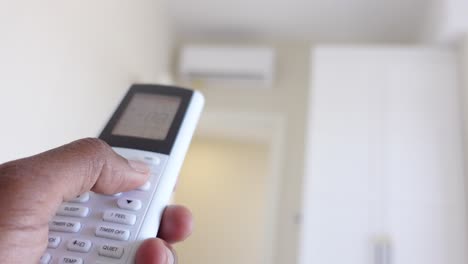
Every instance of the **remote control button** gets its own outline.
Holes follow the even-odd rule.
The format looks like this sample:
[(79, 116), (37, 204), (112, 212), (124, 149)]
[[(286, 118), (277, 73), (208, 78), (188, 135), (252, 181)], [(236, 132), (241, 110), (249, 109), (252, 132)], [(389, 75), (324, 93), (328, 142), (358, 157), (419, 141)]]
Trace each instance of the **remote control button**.
[(126, 229), (123, 229), (111, 227), (103, 225), (99, 225), (96, 229), (96, 231), (95, 235), (98, 237), (107, 238), (117, 240), (125, 241), (129, 239), (130, 235), (130, 231)]
[(59, 262), (59, 264), (83, 264), (83, 260), (80, 258), (68, 256), (64, 257), (62, 257)]
[(81, 228), (81, 224), (80, 222), (68, 221), (56, 220), (52, 220), (54, 221), (49, 222), (49, 230), (51, 231), (64, 232), (73, 233), (77, 233)]
[(149, 156), (143, 158), (143, 162), (147, 163), (145, 164), (154, 165), (159, 165), (161, 161), (159, 157)]
[(90, 196), (89, 192), (85, 192), (87, 193), (84, 193), (69, 201), (72, 203), (85, 203), (89, 201), (90, 197)]
[(59, 246), (61, 241), (61, 237), (57, 236), (53, 236), (49, 235), (48, 240), (48, 248), (54, 248), (54, 249), (58, 247)]
[(62, 204), (59, 208), (57, 212), (57, 215), (65, 216), (78, 217), (84, 217), (88, 216), (89, 212), (89, 208), (81, 206), (77, 206), (68, 204)]
[(73, 239), (74, 240), (70, 240), (67, 245), (67, 249), (70, 251), (86, 253), (90, 251), (92, 245), (91, 241), (87, 240)]
[(99, 249), (98, 251), (100, 256), (110, 257), (111, 258), (120, 259), (123, 255), (124, 252), (124, 248), (119, 246), (111, 245), (102, 245)]
[(148, 181), (146, 183), (141, 186), (137, 188), (137, 190), (146, 191), (148, 191), (151, 187), (151, 183), (152, 182)]
[(120, 198), (117, 203), (119, 208), (129, 210), (136, 211), (142, 208), (142, 202), (139, 200), (128, 198)]
[(136, 216), (134, 215), (116, 211), (110, 210), (108, 210), (104, 212), (103, 219), (104, 221), (122, 224), (129, 225), (134, 225), (136, 221)]
[(41, 257), (39, 261), (39, 264), (49, 264), (52, 258), (50, 254), (48, 253), (44, 253)]
[(110, 194), (99, 194), (99, 195), (111, 197), (117, 197), (122, 195), (122, 192), (118, 192), (120, 193)]

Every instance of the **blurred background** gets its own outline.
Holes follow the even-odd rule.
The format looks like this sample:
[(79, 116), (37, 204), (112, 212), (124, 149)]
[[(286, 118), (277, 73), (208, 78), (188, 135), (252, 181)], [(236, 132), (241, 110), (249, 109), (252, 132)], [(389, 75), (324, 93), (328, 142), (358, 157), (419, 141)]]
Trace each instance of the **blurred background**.
[(0, 163), (40, 152), (82, 137), (97, 136), (131, 83), (159, 83), (186, 86), (198, 89), (206, 95), (206, 108), (182, 171), (174, 201), (190, 206), (195, 218), (195, 230), (191, 238), (177, 246), (180, 263), (273, 264), (299, 263), (354, 264), (467, 264), (468, 258), (466, 151), (468, 71), (468, 2), (461, 0), (192, 0), (53, 1), (0, 0)]

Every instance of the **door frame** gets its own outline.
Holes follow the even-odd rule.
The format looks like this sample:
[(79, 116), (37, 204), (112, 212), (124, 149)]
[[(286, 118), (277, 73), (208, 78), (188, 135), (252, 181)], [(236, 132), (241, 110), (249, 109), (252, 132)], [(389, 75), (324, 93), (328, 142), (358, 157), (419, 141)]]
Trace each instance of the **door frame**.
[(239, 111), (214, 111), (204, 111), (196, 132), (195, 138), (227, 139), (251, 143), (259, 143), (267, 145), (269, 151), (267, 175), (270, 183), (266, 188), (267, 198), (266, 196), (267, 205), (265, 209), (266, 220), (266, 233), (264, 249), (265, 249), (265, 255), (264, 264), (275, 263), (275, 253), (278, 249), (277, 246), (278, 242), (277, 238), (278, 222), (281, 197), (281, 186), (285, 156), (284, 146), (285, 147), (286, 124), (284, 114), (276, 113), (245, 112)]

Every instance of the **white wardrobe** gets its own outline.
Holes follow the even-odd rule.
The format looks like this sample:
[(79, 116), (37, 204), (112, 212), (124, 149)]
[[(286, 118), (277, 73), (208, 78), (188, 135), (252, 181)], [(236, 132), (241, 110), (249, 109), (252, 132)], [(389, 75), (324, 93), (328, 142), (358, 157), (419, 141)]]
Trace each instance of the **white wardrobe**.
[(302, 237), (299, 252), (300, 264), (468, 264), (466, 200), (463, 161), (461, 98), (458, 80), (457, 54), (450, 51), (423, 48), (347, 47), (318, 47), (312, 51), (310, 100), (304, 193)]

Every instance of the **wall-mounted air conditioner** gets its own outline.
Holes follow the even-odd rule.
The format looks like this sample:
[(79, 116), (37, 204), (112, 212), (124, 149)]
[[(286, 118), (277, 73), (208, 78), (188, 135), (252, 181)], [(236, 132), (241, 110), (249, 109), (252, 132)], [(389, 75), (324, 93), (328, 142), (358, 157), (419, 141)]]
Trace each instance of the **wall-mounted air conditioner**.
[(184, 47), (181, 51), (179, 66), (179, 75), (182, 80), (194, 83), (199, 82), (215, 82), (217, 83), (222, 82), (227, 84), (231, 82), (237, 83), (242, 82), (261, 84), (265, 86), (271, 86), (274, 78), (274, 67), (275, 56), (273, 48), (261, 47), (211, 46), (193, 45), (189, 45)]

